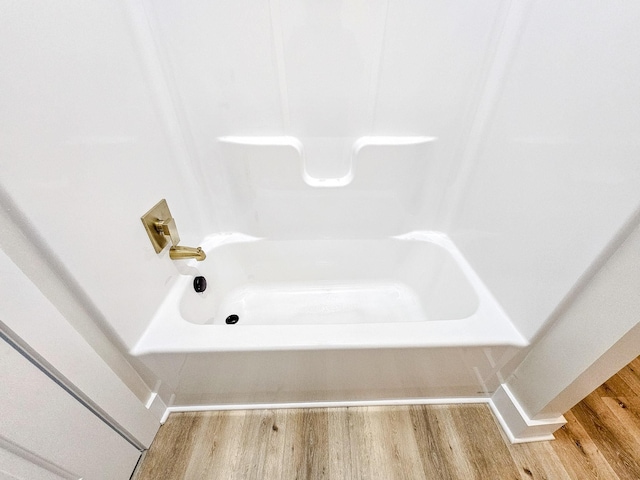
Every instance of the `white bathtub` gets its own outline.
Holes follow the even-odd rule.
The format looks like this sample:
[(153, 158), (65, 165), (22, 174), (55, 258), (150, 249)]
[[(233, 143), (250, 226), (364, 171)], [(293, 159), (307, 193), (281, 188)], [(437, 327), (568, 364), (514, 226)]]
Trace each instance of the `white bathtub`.
[[(239, 234), (215, 235), (202, 242), (208, 259), (183, 265), (168, 295), (131, 354), (141, 357), (162, 381), (178, 409), (235, 406), (331, 403), (381, 401), (423, 398), (486, 397), (498, 385), (502, 367), (528, 342), (516, 329), (446, 235), (432, 232), (413, 232), (399, 237), (363, 240), (266, 240)], [(192, 279), (200, 274), (209, 281), (205, 293), (195, 293)], [(239, 315), (238, 323), (229, 325), (224, 322), (229, 315)]]
[[(496, 345), (524, 346), (528, 343), (515, 328), (450, 240), (443, 234), (431, 232), (414, 232), (397, 237), (371, 240), (266, 240), (239, 234), (215, 235), (202, 242), (208, 258), (202, 263), (191, 262), (183, 271), (189, 274), (179, 276), (145, 333), (132, 351), (134, 355), (165, 352), (197, 352), (352, 348), (469, 346)], [(192, 280), (199, 275), (207, 278), (207, 289), (202, 293), (195, 293)], [(224, 322), (230, 314), (239, 316), (237, 324), (229, 325)]]

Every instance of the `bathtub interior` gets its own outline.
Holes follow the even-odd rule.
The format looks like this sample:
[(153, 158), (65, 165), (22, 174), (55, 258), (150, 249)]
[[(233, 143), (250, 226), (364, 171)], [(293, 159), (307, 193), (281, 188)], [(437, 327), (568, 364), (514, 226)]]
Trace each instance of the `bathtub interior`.
[[(130, 352), (135, 355), (166, 353), (197, 353), (350, 349), (489, 347), (526, 347), (528, 343), (448, 237), (438, 232), (413, 232), (393, 238), (378, 240), (266, 240), (240, 234), (214, 235), (206, 241), (208, 256), (201, 265), (192, 260), (173, 280), (171, 289), (142, 336)], [(192, 279), (202, 274), (209, 275), (208, 293), (195, 293)], [(240, 320), (231, 326), (222, 320), (236, 314)]]
[(204, 242), (209, 251), (207, 260), (201, 265), (196, 265), (197, 273), (207, 279), (207, 290), (201, 293), (194, 292), (188, 275), (177, 288), (183, 288), (180, 303), (180, 315), (188, 322), (199, 324), (223, 324), (229, 315), (239, 315), (242, 325), (251, 325), (403, 322), (463, 319), (470, 316), (478, 309), (478, 297), (463, 271), (445, 248), (435, 243), (395, 239), (363, 240), (264, 240), (248, 237), (240, 237), (243, 241), (216, 246), (219, 236)]

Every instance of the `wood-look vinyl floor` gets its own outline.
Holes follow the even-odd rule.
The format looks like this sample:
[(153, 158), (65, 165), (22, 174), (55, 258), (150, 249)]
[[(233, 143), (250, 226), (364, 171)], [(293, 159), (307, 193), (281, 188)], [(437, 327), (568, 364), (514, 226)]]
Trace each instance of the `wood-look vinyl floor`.
[(356, 480), (429, 479), (549, 479), (587, 479), (640, 480), (640, 360), (636, 359), (566, 414), (568, 424), (557, 432), (555, 441), (513, 445), (506, 441), (487, 405), (412, 406), (263, 410), (184, 413), (172, 414), (159, 432), (136, 475), (136, 480), (209, 479), (352, 479)]

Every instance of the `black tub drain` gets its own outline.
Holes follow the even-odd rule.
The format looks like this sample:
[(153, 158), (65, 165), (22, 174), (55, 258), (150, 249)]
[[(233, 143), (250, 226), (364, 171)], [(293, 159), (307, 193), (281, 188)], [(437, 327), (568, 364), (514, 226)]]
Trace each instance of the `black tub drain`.
[(236, 324), (239, 320), (239, 316), (235, 314), (232, 314), (227, 317), (225, 321), (227, 325), (228, 324)]

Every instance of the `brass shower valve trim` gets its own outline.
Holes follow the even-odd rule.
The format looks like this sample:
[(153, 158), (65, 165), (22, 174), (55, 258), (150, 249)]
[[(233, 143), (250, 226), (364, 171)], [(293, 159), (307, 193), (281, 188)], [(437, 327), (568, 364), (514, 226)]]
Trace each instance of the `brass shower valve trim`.
[(180, 240), (175, 221), (171, 214), (166, 200), (162, 199), (146, 213), (141, 218), (143, 224), (156, 253), (160, 253), (165, 248), (167, 244), (171, 244), (169, 255), (171, 259), (175, 260), (196, 258), (195, 259), (202, 262), (207, 256), (201, 247), (188, 247), (178, 245)]

